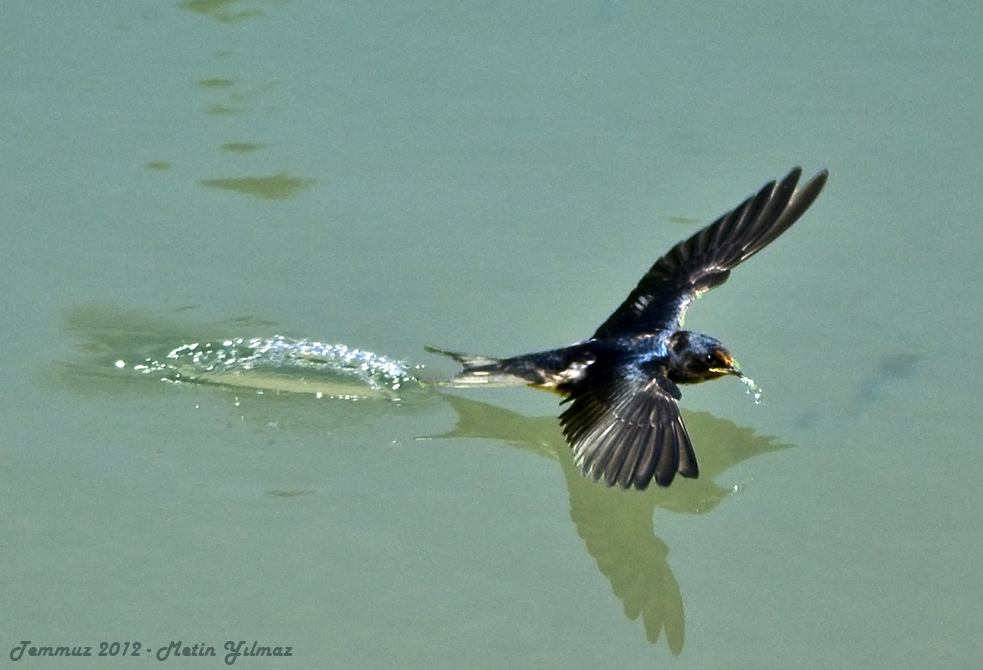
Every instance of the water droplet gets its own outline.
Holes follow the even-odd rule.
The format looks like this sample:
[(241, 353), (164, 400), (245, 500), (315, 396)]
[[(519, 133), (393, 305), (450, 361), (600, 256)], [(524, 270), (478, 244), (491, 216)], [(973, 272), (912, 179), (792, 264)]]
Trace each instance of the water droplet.
[(761, 397), (763, 392), (761, 388), (757, 386), (753, 380), (745, 375), (741, 375), (740, 379), (744, 384), (748, 386), (748, 394), (753, 396), (756, 405), (761, 403)]

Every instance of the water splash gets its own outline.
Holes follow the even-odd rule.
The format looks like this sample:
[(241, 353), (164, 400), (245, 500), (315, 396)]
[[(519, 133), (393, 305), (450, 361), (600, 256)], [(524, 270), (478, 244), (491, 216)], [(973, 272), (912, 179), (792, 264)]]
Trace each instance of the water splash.
[[(342, 345), (275, 336), (270, 338), (238, 338), (212, 342), (198, 342), (182, 344), (161, 358), (150, 358), (130, 366), (136, 372), (160, 376), (162, 380), (173, 382), (199, 382), (273, 390), (311, 393), (323, 397), (354, 399), (370, 397), (384, 397), (398, 401), (400, 388), (419, 384), (406, 363)], [(127, 368), (126, 362), (121, 360), (114, 363), (117, 368)]]
[(755, 404), (761, 404), (762, 389), (755, 384), (754, 380), (741, 373), (740, 378), (741, 382), (748, 386), (747, 394), (753, 395)]

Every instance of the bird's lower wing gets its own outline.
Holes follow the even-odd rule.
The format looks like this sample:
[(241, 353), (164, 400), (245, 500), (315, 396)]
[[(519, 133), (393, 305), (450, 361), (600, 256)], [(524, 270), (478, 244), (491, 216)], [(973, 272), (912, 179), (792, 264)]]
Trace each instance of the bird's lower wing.
[(659, 486), (668, 486), (677, 474), (690, 478), (698, 477), (698, 466), (694, 451), (676, 403), (681, 394), (676, 385), (661, 373), (649, 376), (644, 381), (633, 379), (626, 367), (616, 366), (595, 373), (570, 394), (571, 405), (560, 417), (565, 437), (572, 447), (577, 464), (585, 475), (595, 481), (603, 480), (608, 486), (619, 485), (624, 488), (645, 489), (653, 478)]

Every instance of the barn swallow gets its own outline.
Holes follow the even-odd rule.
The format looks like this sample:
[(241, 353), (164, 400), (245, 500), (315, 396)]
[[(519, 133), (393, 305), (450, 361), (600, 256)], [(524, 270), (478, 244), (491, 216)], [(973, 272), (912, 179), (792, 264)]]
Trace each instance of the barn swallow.
[(582, 474), (594, 481), (644, 490), (653, 479), (660, 486), (669, 486), (677, 473), (688, 478), (698, 477), (698, 463), (676, 402), (681, 399), (680, 384), (695, 384), (729, 375), (743, 377), (730, 351), (716, 338), (682, 329), (684, 316), (691, 303), (704, 292), (724, 284), (731, 270), (775, 240), (804, 214), (824, 187), (828, 174), (824, 169), (797, 190), (801, 169), (796, 167), (779, 183), (769, 182), (759, 192), (662, 256), (612, 315), (586, 340), (561, 348), (506, 358), (494, 358), (446, 351), (427, 346), (427, 350), (453, 357), (464, 369), (452, 378), (429, 383), (453, 387), (526, 385), (559, 393), (569, 405), (558, 419)]

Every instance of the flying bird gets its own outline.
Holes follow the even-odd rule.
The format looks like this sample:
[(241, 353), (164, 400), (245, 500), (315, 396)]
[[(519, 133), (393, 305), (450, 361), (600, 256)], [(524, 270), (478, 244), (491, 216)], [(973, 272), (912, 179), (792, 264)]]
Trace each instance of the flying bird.
[(682, 329), (684, 316), (691, 303), (704, 292), (722, 285), (735, 267), (764, 248), (794, 224), (813, 203), (827, 182), (826, 169), (796, 190), (802, 171), (797, 167), (778, 183), (770, 182), (743, 203), (670, 250), (655, 263), (627, 298), (589, 339), (564, 347), (507, 358), (495, 358), (447, 351), (428, 346), (426, 350), (446, 355), (461, 363), (464, 369), (454, 377), (429, 383), (452, 387), (525, 385), (558, 393), (568, 406), (558, 419), (581, 472), (592, 480), (628, 488), (645, 489), (653, 479), (660, 486), (669, 486), (677, 474), (696, 479), (699, 471), (693, 447), (676, 402), (681, 399), (680, 384), (695, 384), (729, 375), (743, 377), (730, 351), (716, 338)]

